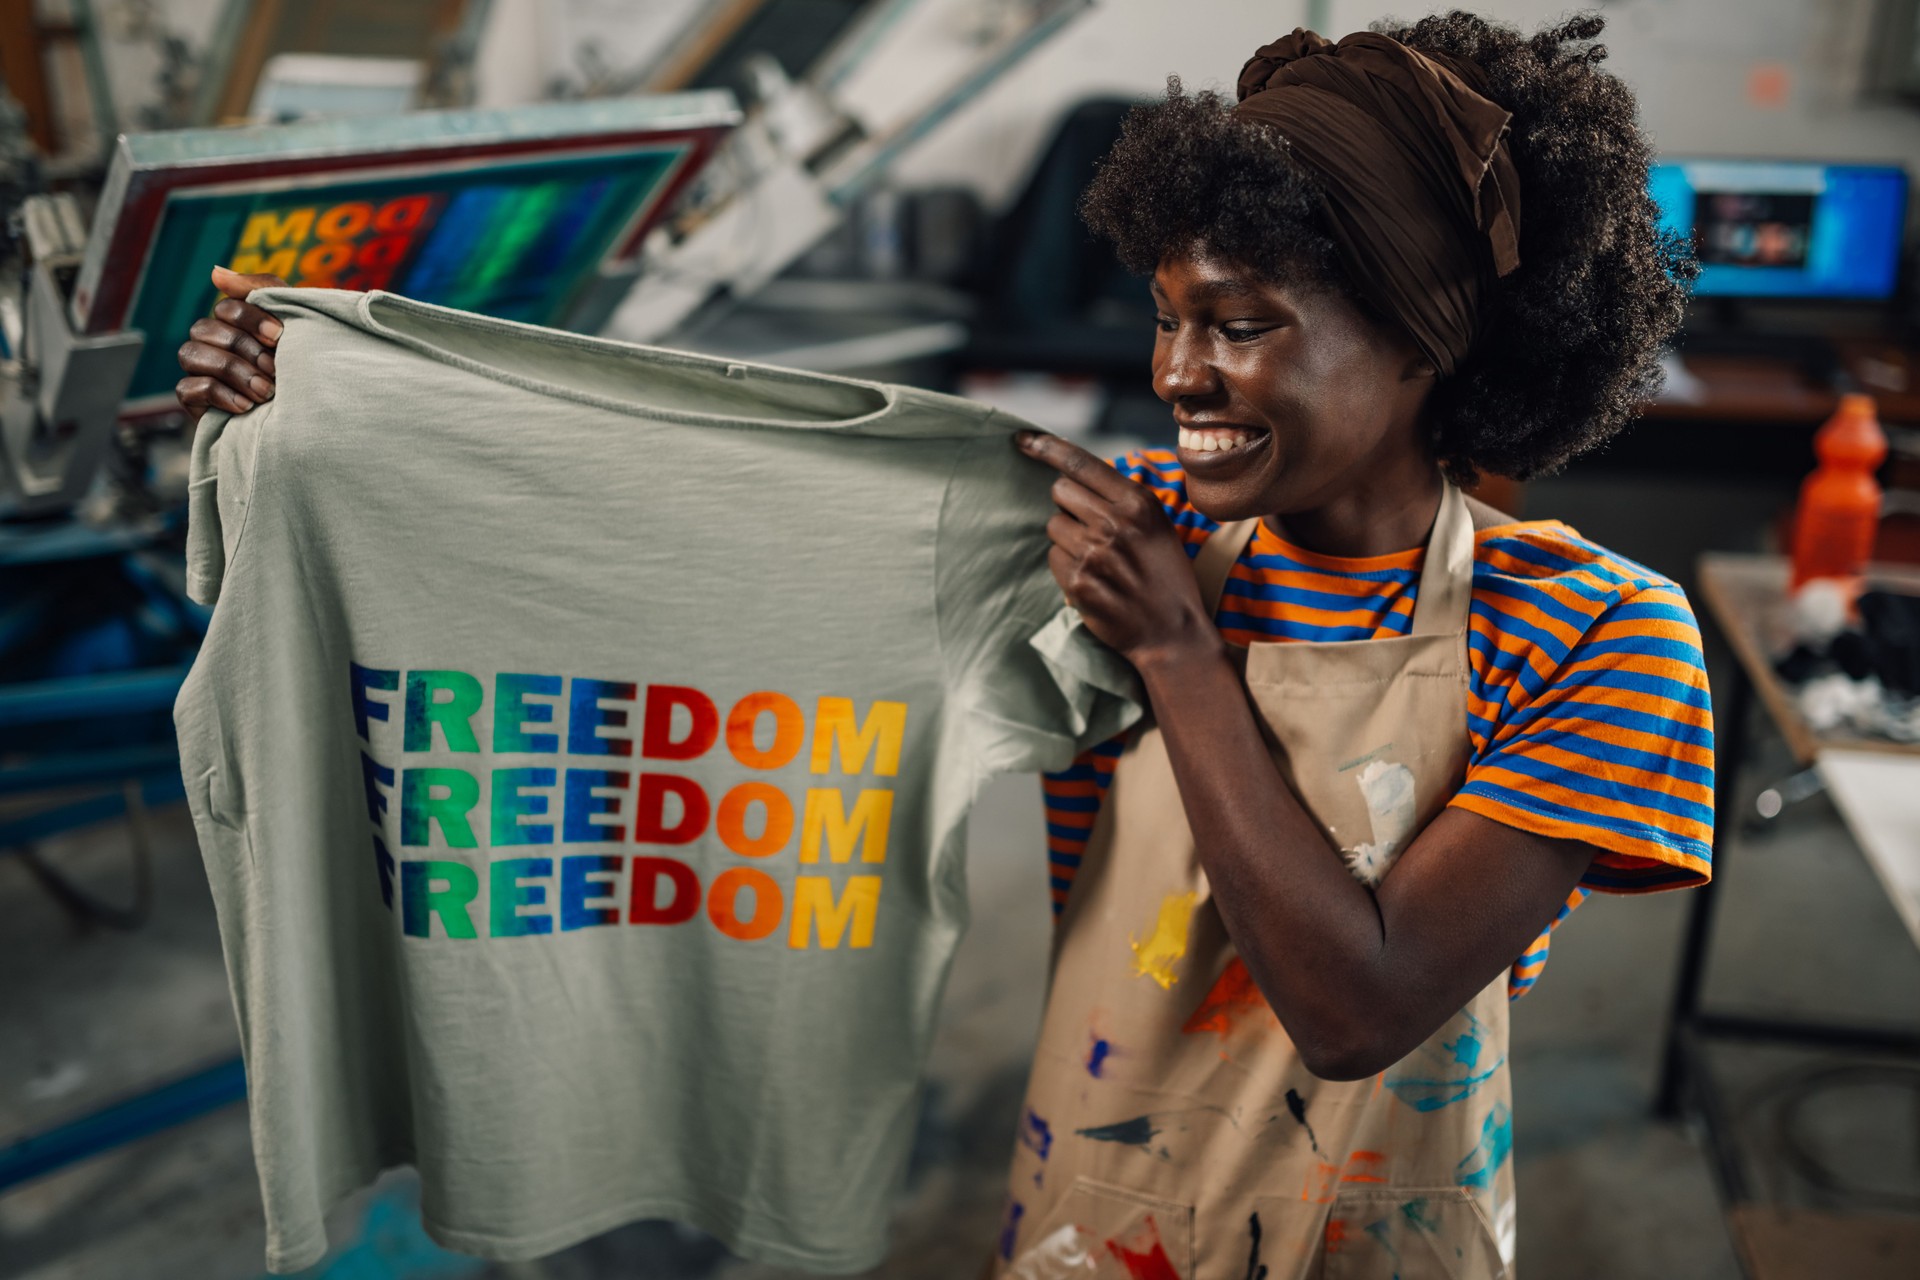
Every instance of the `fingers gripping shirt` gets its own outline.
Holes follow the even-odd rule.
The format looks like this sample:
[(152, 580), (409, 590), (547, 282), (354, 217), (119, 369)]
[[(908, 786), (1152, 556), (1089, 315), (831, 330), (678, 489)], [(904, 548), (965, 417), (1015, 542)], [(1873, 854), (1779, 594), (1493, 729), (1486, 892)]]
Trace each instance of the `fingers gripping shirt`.
[(1050, 473), (1012, 448), (1013, 421), (966, 402), (901, 388), (698, 358), (471, 317), (384, 295), (278, 289), (256, 298), (283, 319), (276, 399), (238, 419), (209, 413), (195, 441), (189, 554), (194, 596), (216, 604), (205, 646), (176, 706), (185, 779), (217, 907), (243, 1040), (273, 1269), (296, 1270), (323, 1256), (325, 1210), (390, 1164), (419, 1165), (427, 1227), (444, 1244), (498, 1259), (529, 1258), (638, 1217), (698, 1224), (742, 1255), (815, 1270), (860, 1270), (879, 1260), (890, 1193), (904, 1172), (933, 1010), (964, 916), (963, 819), (980, 782), (998, 771), (1058, 768), (1138, 715), (1128, 669), (1064, 616), (1044, 555)]
[[(1600, 851), (1585, 878), (1509, 974), (1509, 994), (1524, 995), (1545, 967), (1552, 930), (1595, 889), (1626, 894), (1701, 883), (1710, 873), (1713, 773), (1711, 708), (1698, 627), (1680, 588), (1651, 570), (1608, 552), (1559, 522), (1534, 520), (1478, 531), (1470, 622), (1469, 761), (1465, 782), (1452, 804), (1525, 831), (1588, 843)], [(1232, 643), (1366, 640), (1408, 633), (1423, 554), (1419, 550), (1368, 559), (1328, 558), (1288, 544), (1263, 527), (1232, 569), (1217, 617), (1223, 633)], [(1070, 768), (1045, 777), (1051, 892), (1056, 913), (1066, 899), (1120, 753), (1118, 740), (1089, 749)], [(1192, 555), (1216, 526), (1187, 500), (1183, 473), (1171, 451), (1149, 450), (1119, 458), (1115, 465), (1159, 497)]]

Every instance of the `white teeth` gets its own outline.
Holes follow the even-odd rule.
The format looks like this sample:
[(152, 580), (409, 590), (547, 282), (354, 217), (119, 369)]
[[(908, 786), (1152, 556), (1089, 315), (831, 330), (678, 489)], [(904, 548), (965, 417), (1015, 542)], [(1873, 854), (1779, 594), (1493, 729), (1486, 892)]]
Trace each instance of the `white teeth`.
[(1223, 433), (1216, 431), (1202, 431), (1180, 428), (1178, 432), (1179, 447), (1198, 453), (1227, 452), (1248, 444), (1252, 437), (1237, 433)]

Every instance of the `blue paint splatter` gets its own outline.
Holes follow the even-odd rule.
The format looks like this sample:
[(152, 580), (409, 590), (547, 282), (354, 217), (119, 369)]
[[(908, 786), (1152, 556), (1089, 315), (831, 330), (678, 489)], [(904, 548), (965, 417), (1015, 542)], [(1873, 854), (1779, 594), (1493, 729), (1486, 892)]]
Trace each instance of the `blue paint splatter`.
[(1482, 1085), (1500, 1073), (1506, 1060), (1503, 1054), (1482, 1071), (1476, 1071), (1485, 1055), (1490, 1038), (1484, 1025), (1467, 1009), (1459, 1014), (1467, 1026), (1452, 1041), (1431, 1041), (1410, 1055), (1399, 1067), (1405, 1074), (1388, 1077), (1383, 1083), (1398, 1099), (1423, 1114), (1471, 1098)]
[(1510, 1155), (1513, 1141), (1511, 1109), (1504, 1102), (1496, 1103), (1484, 1123), (1478, 1143), (1459, 1163), (1458, 1181), (1463, 1186), (1473, 1188), (1489, 1188), (1499, 1168)]
[(1493, 1068), (1481, 1074), (1450, 1079), (1418, 1079), (1410, 1078), (1388, 1079), (1384, 1086), (1403, 1102), (1422, 1113), (1431, 1112), (1473, 1096), (1479, 1086), (1497, 1074), (1500, 1063)]
[(1020, 1133), (1020, 1143), (1034, 1151), (1042, 1162), (1047, 1160), (1050, 1154), (1052, 1136), (1049, 1124), (1030, 1109), (1026, 1113)]
[(1095, 1037), (1086, 1065), (1089, 1074), (1097, 1079), (1101, 1076), (1105, 1060), (1111, 1052), (1110, 1042), (1103, 1038)]
[(1024, 1207), (1019, 1201), (1008, 1199), (998, 1246), (1001, 1258), (1006, 1261), (1012, 1260), (1017, 1238), (1018, 1227), (1024, 1212)]
[(1482, 1050), (1482, 1041), (1472, 1030), (1465, 1031), (1454, 1041), (1441, 1046), (1452, 1053), (1454, 1062), (1465, 1067), (1470, 1073), (1477, 1064)]
[(1150, 1116), (1143, 1115), (1122, 1122), (1075, 1131), (1078, 1135), (1092, 1140), (1138, 1146), (1145, 1148), (1159, 1131), (1153, 1126)]
[[(1398, 1254), (1390, 1235), (1390, 1221), (1383, 1218), (1368, 1224), (1363, 1228), (1364, 1232), (1375, 1240), (1380, 1247), (1393, 1259), (1398, 1260)], [(1397, 1270), (1393, 1280), (1398, 1280)]]

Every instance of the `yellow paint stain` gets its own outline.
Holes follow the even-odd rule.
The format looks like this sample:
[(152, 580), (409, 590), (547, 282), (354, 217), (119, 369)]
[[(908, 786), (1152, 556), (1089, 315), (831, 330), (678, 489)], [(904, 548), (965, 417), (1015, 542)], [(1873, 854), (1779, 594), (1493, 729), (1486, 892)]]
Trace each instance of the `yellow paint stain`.
[(1134, 974), (1152, 979), (1164, 989), (1170, 989), (1176, 980), (1172, 965), (1184, 956), (1188, 945), (1189, 926), (1197, 891), (1167, 895), (1161, 904), (1153, 932), (1144, 944), (1130, 935), (1130, 944), (1134, 953)]

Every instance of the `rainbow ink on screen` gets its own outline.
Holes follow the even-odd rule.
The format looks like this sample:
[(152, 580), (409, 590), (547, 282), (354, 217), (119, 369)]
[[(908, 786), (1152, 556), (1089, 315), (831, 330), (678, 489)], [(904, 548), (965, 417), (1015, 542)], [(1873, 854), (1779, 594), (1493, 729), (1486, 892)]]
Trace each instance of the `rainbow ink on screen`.
[(630, 284), (642, 238), (739, 117), (730, 94), (703, 92), (476, 112), (423, 112), (382, 120), (326, 121), (122, 137), (73, 295), (73, 319), (83, 333), (133, 328), (148, 335), (123, 414), (136, 419), (171, 411), (177, 339), (218, 300), (208, 276), (212, 264), (280, 276), (295, 286), (388, 290), (427, 302), (528, 323), (566, 327), (591, 326)]

